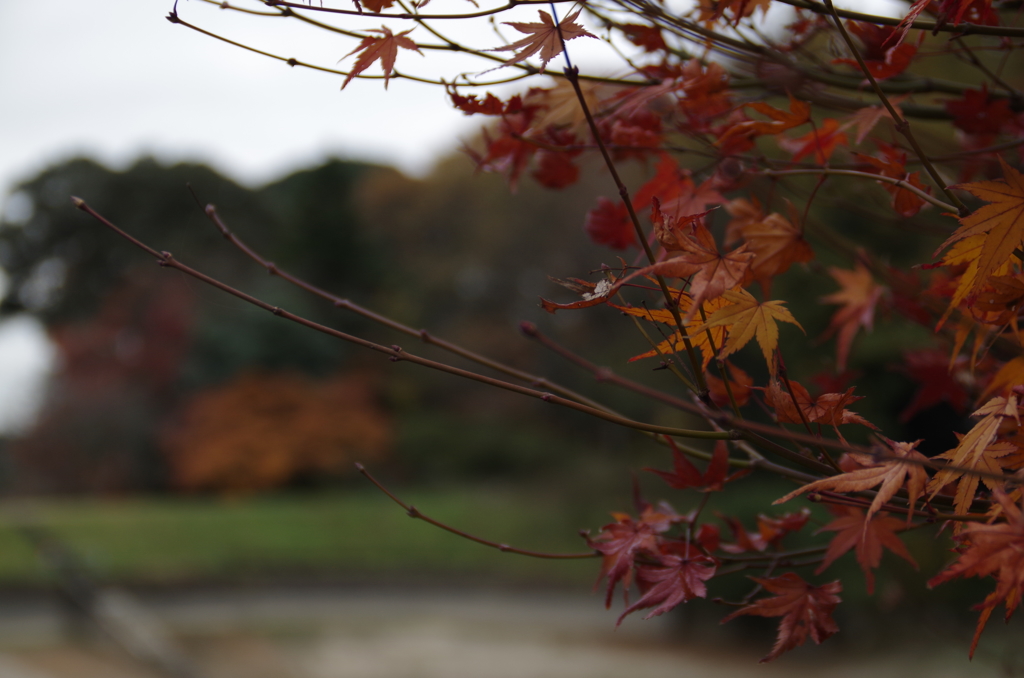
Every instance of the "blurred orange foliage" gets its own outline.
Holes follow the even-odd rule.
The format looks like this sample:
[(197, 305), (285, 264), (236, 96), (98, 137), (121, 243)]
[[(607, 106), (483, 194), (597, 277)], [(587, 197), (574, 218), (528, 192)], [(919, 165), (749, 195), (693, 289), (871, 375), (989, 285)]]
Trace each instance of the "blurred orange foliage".
[(165, 430), (161, 445), (169, 464), (172, 485), (187, 490), (257, 490), (280, 486), (305, 475), (346, 472), (355, 461), (369, 461), (387, 454), (392, 444), (391, 419), (376, 401), (373, 379), (367, 375), (339, 375), (322, 382), (294, 373), (249, 372), (197, 394), (185, 406), (177, 422)]

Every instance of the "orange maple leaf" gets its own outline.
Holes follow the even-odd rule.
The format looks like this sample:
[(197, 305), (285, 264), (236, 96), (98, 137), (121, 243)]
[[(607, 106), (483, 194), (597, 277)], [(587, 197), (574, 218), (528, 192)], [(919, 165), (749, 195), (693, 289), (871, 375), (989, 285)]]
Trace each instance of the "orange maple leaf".
[(845, 370), (853, 339), (860, 327), (871, 332), (876, 305), (885, 288), (875, 282), (870, 272), (859, 260), (853, 272), (832, 266), (827, 271), (843, 289), (821, 298), (823, 303), (842, 304), (842, 308), (838, 309), (831, 319), (829, 326), (821, 336), (821, 340), (826, 340), (837, 333), (837, 373)]
[[(876, 462), (865, 456), (870, 465), (831, 477), (812, 482), (778, 499), (772, 504), (779, 504), (790, 500), (796, 496), (810, 491), (831, 490), (842, 493), (862, 492), (878, 486), (878, 490), (868, 509), (865, 519), (869, 520), (901, 488), (906, 486), (909, 502), (907, 513), (907, 522), (909, 523), (917, 499), (921, 496), (928, 481), (928, 475), (923, 465), (907, 463), (894, 458)], [(920, 441), (910, 443), (887, 440), (889, 454), (900, 458), (923, 462), (928, 458), (915, 450)]]
[(722, 624), (742, 615), (769, 617), (781, 617), (776, 641), (770, 653), (761, 659), (761, 663), (773, 660), (785, 652), (801, 646), (809, 636), (817, 645), (840, 630), (831, 616), (841, 599), (836, 595), (843, 590), (839, 580), (820, 586), (810, 585), (795, 573), (788, 572), (780, 576), (768, 579), (750, 578), (775, 596), (761, 599), (734, 612), (723, 619)]
[(824, 560), (814, 574), (820, 574), (839, 557), (854, 547), (857, 561), (865, 575), (868, 594), (872, 594), (874, 589), (874, 578), (872, 570), (880, 564), (883, 546), (906, 560), (917, 569), (916, 563), (895, 531), (904, 527), (903, 522), (882, 512), (869, 517), (861, 509), (854, 507), (831, 507), (840, 516), (823, 527), (819, 531), (837, 531), (827, 548)]
[(386, 89), (393, 70), (399, 47), (422, 54), (414, 41), (406, 36), (414, 29), (410, 29), (396, 35), (385, 25), (380, 29), (369, 29), (369, 32), (379, 33), (382, 37), (366, 36), (355, 49), (342, 58), (346, 58), (357, 52), (361, 52), (354, 66), (342, 84), (343, 90), (352, 79), (364, 71), (376, 61), (380, 60), (384, 76)]
[(995, 496), (1007, 521), (993, 524), (973, 524), (964, 526), (955, 538), (966, 546), (956, 562), (928, 582), (929, 588), (958, 577), (978, 577), (995, 576), (997, 583), (996, 588), (977, 607), (981, 612), (969, 653), (972, 657), (989, 617), (1000, 602), (1005, 604), (1007, 622), (1019, 605), (1024, 595), (1024, 517), (1020, 508), (1001, 491), (997, 489)]
[(974, 264), (963, 275), (950, 308), (958, 304), (960, 300), (976, 295), (991, 275), (1003, 275), (1014, 250), (1024, 244), (1024, 176), (999, 158), (1004, 174), (1004, 180), (977, 182), (956, 186), (970, 192), (977, 197), (989, 203), (967, 216), (960, 218), (961, 226), (936, 250), (936, 254), (955, 242), (963, 246), (958, 252), (956, 246), (943, 261), (944, 266), (962, 263)]
[(578, 9), (560, 21), (557, 25), (547, 12), (539, 10), (541, 22), (503, 22), (519, 31), (529, 36), (511, 44), (491, 51), (518, 51), (512, 58), (505, 62), (505, 66), (521, 62), (540, 51), (541, 64), (540, 72), (544, 72), (547, 63), (562, 52), (564, 42), (580, 37), (595, 37), (574, 21), (583, 9)]
[(747, 290), (737, 289), (725, 292), (722, 297), (731, 304), (710, 315), (704, 324), (690, 330), (690, 338), (695, 337), (706, 329), (728, 325), (733, 325), (726, 342), (719, 354), (719, 358), (723, 359), (737, 351), (756, 337), (769, 368), (770, 373), (774, 376), (776, 367), (772, 355), (778, 346), (778, 321), (794, 324), (803, 331), (802, 327), (785, 307), (783, 301), (758, 302)]
[[(959, 484), (954, 500), (955, 511), (962, 514), (968, 513), (979, 481), (979, 475), (967, 473), (962, 469), (975, 469), (998, 473), (1000, 469), (996, 459), (1013, 451), (1005, 446), (1016, 447), (1009, 443), (992, 444), (1004, 423), (1011, 419), (1019, 427), (1019, 419), (1016, 394), (1005, 397), (995, 397), (972, 414), (983, 417), (960, 441), (957, 447), (939, 456), (958, 468), (940, 470), (931, 480), (927, 488), (931, 497), (935, 496), (945, 485), (963, 477)], [(993, 482), (986, 478), (985, 483), (994, 488)]]

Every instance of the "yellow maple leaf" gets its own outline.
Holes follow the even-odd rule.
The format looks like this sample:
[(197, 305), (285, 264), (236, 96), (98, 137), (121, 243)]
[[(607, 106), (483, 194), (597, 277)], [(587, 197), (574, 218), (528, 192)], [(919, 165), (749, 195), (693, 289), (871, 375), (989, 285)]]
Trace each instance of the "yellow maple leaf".
[[(720, 326), (710, 330), (710, 341), (707, 332), (702, 332), (691, 339), (691, 345), (702, 352), (702, 368), (706, 369), (708, 364), (724, 341), (728, 326)], [(627, 314), (653, 322), (660, 322), (678, 328), (673, 315), (668, 309), (649, 309), (640, 307), (621, 306), (609, 303), (615, 308)], [(658, 344), (654, 349), (630, 358), (629, 362), (661, 355), (671, 355), (685, 350), (682, 333), (677, 331)], [(678, 300), (680, 314), (687, 314), (692, 306), (692, 298), (687, 292), (673, 292), (673, 297)], [(702, 302), (702, 308), (705, 315), (710, 315), (728, 304), (723, 297)]]
[(732, 325), (726, 342), (719, 354), (720, 360), (736, 352), (756, 337), (758, 343), (766, 360), (771, 374), (775, 376), (775, 362), (771, 356), (778, 346), (778, 321), (794, 324), (803, 331), (802, 327), (785, 307), (783, 301), (773, 301), (759, 302), (744, 289), (726, 291), (722, 297), (729, 304), (711, 315), (703, 325), (690, 330), (690, 336), (695, 337), (709, 328)]
[(1011, 167), (1000, 158), (1005, 180), (988, 181), (965, 184), (959, 186), (988, 203), (969, 215), (960, 219), (962, 225), (936, 250), (936, 254), (952, 244), (964, 242), (959, 249), (955, 247), (943, 261), (945, 265), (969, 263), (968, 270), (962, 277), (951, 306), (955, 307), (962, 300), (976, 295), (990, 276), (1003, 274), (1014, 250), (1024, 244), (1024, 175)]

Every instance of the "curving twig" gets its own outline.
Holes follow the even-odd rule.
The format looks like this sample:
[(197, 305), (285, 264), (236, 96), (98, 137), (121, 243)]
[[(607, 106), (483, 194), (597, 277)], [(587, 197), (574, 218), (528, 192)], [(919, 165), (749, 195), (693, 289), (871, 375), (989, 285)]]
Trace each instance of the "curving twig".
[(505, 552), (543, 559), (567, 560), (595, 558), (601, 556), (600, 552), (594, 551), (584, 553), (562, 554), (541, 552), (517, 548), (503, 543), (496, 542), (479, 537), (448, 525), (424, 514), (412, 505), (405, 503), (368, 472), (361, 463), (356, 463), (355, 468), (368, 480), (393, 501), (404, 509), (409, 517), (422, 520), (439, 528), (474, 542)]

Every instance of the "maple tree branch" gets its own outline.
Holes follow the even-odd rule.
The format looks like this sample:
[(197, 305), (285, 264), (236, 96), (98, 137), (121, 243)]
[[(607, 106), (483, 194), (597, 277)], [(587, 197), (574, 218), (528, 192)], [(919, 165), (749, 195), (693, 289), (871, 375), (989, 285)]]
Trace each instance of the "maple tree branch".
[(216, 6), (223, 10), (228, 10), (240, 13), (261, 16), (268, 16), (277, 17), (282, 16), (282, 12), (266, 12), (239, 7), (231, 4), (225, 0), (200, 0), (205, 3)]
[[(939, 22), (918, 19), (911, 24), (912, 28), (934, 33), (943, 32), (955, 33), (959, 35), (982, 35), (1006, 37), (1024, 37), (1024, 28), (1014, 27), (993, 26), (963, 22), (954, 25), (946, 22)], [(897, 26), (901, 23), (901, 19), (862, 13), (850, 10), (834, 8), (808, 0), (776, 0), (782, 3), (824, 15), (836, 14), (844, 18), (880, 25)]]
[(1006, 91), (1014, 102), (1018, 104), (1024, 103), (1024, 96), (1021, 91), (1015, 88), (986, 66), (966, 43), (961, 36), (957, 35), (952, 39), (961, 45), (963, 53), (972, 64), (989, 78), (992, 82)]
[[(872, 504), (871, 500), (853, 497), (826, 490), (817, 490), (806, 495), (807, 500), (816, 503), (826, 503), (861, 508), (869, 508)], [(928, 518), (927, 522), (920, 525), (913, 525), (905, 529), (910, 529), (938, 521), (982, 522), (990, 520), (990, 516), (982, 514), (959, 514), (931, 512), (914, 508), (911, 512), (912, 516)], [(880, 510), (897, 514), (906, 515), (909, 506), (899, 506), (888, 503), (881, 505)], [(877, 490), (872, 491), (865, 491), (864, 494), (873, 495), (877, 494)]]
[[(292, 67), (297, 66), (331, 74), (350, 76), (350, 72), (316, 65), (291, 57), (284, 57), (256, 48), (209, 31), (181, 19), (175, 10), (166, 16), (169, 22), (181, 25), (207, 36), (234, 46), (287, 64)], [(519, 75), (481, 82), (469, 80), (464, 74), (459, 74), (456, 79), (463, 78), (458, 87), (486, 87), (518, 81), (541, 73), (540, 69), (527, 63), (506, 64), (520, 71)], [(505, 60), (498, 56), (450, 42), (443, 45), (416, 43), (418, 48), (435, 51), (463, 53), (506, 65)], [(396, 69), (389, 76), (358, 74), (352, 78), (369, 80), (404, 79), (431, 85), (451, 86), (454, 82), (411, 75)], [(286, 8), (280, 16), (294, 18), (319, 28), (347, 36), (360, 39), (367, 37), (363, 34), (338, 28), (297, 14)], [(639, 81), (593, 75), (578, 75), (583, 80), (618, 85), (641, 86), (654, 84), (648, 81)], [(556, 78), (564, 76), (554, 71), (546, 74)], [(264, 13), (260, 16), (278, 16)]]
[(717, 556), (718, 560), (729, 563), (736, 562), (762, 562), (776, 560), (796, 558), (813, 555), (816, 555), (825, 551), (827, 547), (817, 546), (819, 547), (811, 547), (789, 551), (769, 552), (753, 555), (737, 555)]
[[(640, 243), (649, 262), (652, 266), (656, 260), (632, 203), (629, 191), (619, 175), (614, 162), (605, 146), (594, 118), (579, 84), (578, 69), (570, 65), (564, 69), (564, 74), (573, 87), (593, 137), (598, 146), (605, 163), (614, 181), (634, 228), (637, 239)], [(674, 301), (663, 276), (659, 274), (655, 274), (668, 308), (675, 319), (691, 364), (694, 379), (698, 388), (698, 395), (703, 400), (708, 400), (706, 381), (695, 351), (684, 330), (685, 326), (679, 311), (678, 305)], [(563, 50), (568, 58), (565, 48), (563, 38)]]
[[(784, 383), (795, 408), (799, 414), (800, 418), (809, 434), (817, 439), (821, 439), (821, 435), (815, 435), (807, 418), (806, 414), (797, 398), (788, 375), (788, 370), (782, 357), (781, 350), (777, 348), (775, 353), (778, 364), (777, 372)], [(819, 443), (818, 447), (821, 457), (825, 460), (827, 464), (833, 468), (836, 473), (842, 473), (842, 470), (835, 461)], [(779, 423), (782, 429), (782, 422)]]
[[(392, 13), (374, 12), (363, 10), (347, 10), (325, 7), (320, 7), (281, 0), (262, 0), (266, 5), (274, 7), (284, 7), (319, 12), (368, 18), (411, 20), (425, 19), (429, 20), (464, 19), (481, 18), (504, 12), (519, 6), (528, 5), (547, 5), (553, 1), (557, 3), (573, 3), (578, 0), (513, 0), (501, 6), (481, 11), (461, 14), (444, 14)], [(203, 0), (212, 4), (223, 4), (215, 0)]]
[(562, 406), (617, 424), (643, 431), (686, 438), (717, 440), (737, 439), (741, 434), (737, 431), (699, 431), (649, 424), (606, 412), (572, 400), (490, 377), (418, 356), (407, 352), (395, 345), (388, 347), (320, 324), (265, 302), (194, 269), (176, 260), (171, 253), (157, 251), (125, 232), (94, 210), (82, 199), (73, 196), (72, 201), (74, 205), (119, 235), (155, 258), (160, 266), (175, 269), (220, 290), (287, 320), (314, 330), (386, 355), (394, 362), (405, 361), (409, 362)]
[(856, 59), (861, 69), (872, 86), (880, 100), (886, 108), (895, 124), (896, 129), (910, 143), (932, 180), (947, 196), (956, 207), (960, 217), (966, 216), (970, 212), (968, 208), (942, 179), (923, 151), (910, 128), (910, 123), (897, 111), (881, 88), (857, 47), (848, 33), (833, 4), (832, 0), (823, 0), (830, 11), (839, 32)]
[[(523, 333), (567, 360), (592, 373), (598, 381), (611, 383), (685, 411), (705, 417), (712, 424), (716, 423), (716, 415), (708, 411), (706, 404), (694, 405), (671, 395), (618, 375), (610, 368), (598, 366), (550, 339), (530, 323), (522, 323), (520, 327)], [(752, 424), (738, 415), (729, 420), (730, 428), (743, 432), (742, 439), (758, 447), (824, 475), (833, 475), (833, 469), (806, 456), (790, 450), (751, 431), (744, 431)], [(748, 462), (730, 459), (730, 465), (741, 467), (748, 466), (765, 470), (778, 475), (792, 477), (805, 481), (811, 477), (801, 472), (775, 464), (763, 458), (752, 459)], [(693, 450), (695, 458), (709, 460), (712, 454)], [(769, 429), (782, 437), (791, 437), (790, 432), (780, 427), (780, 430)], [(689, 454), (691, 450), (683, 449)]]
[(287, 272), (263, 257), (250, 247), (228, 228), (214, 205), (209, 204), (202, 210), (226, 240), (269, 273), (311, 294), (329, 302), (336, 308), (352, 312), (376, 323), (418, 339), (426, 344), (435, 346), (463, 358), (544, 390), (550, 391), (594, 408), (612, 412), (609, 408), (568, 388), (555, 383), (546, 378), (523, 371), (477, 353), (435, 335), (424, 329), (416, 329), (370, 310), (347, 299), (339, 297)]
[(563, 554), (542, 552), (516, 548), (503, 543), (496, 542), (476, 536), (425, 515), (413, 505), (404, 502), (373, 476), (367, 470), (361, 463), (356, 463), (355, 468), (368, 480), (393, 501), (404, 509), (409, 517), (421, 520), (463, 538), (504, 552), (517, 554), (541, 559), (564, 560), (589, 559), (602, 556), (597, 550), (591, 552)]
[(903, 180), (879, 174), (855, 170), (824, 168), (817, 169), (767, 170), (756, 172), (760, 175), (774, 177), (805, 175), (827, 175), (848, 176), (869, 179), (895, 185), (914, 194), (923, 200), (948, 212), (957, 212), (958, 208), (941, 200)]

